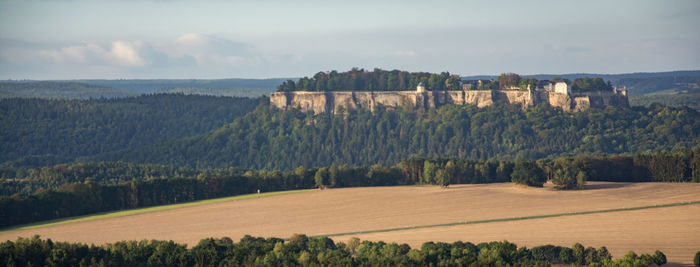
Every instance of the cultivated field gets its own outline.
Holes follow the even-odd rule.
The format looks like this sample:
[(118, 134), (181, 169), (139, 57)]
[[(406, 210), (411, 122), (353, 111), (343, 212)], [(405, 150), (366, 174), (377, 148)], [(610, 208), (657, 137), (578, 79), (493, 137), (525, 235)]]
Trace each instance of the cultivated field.
[[(614, 256), (622, 257), (629, 249), (643, 254), (659, 249), (667, 255), (669, 262), (691, 263), (694, 253), (700, 249), (700, 203), (674, 206), (571, 215), (572, 212), (597, 211), (700, 201), (700, 184), (656, 183), (601, 183), (591, 182), (585, 191), (556, 191), (546, 188), (523, 188), (511, 184), (453, 185), (446, 189), (433, 186), (412, 186), (332, 189), (199, 205), (133, 215), (72, 223), (27, 230), (0, 231), (0, 240), (13, 240), (20, 236), (28, 237), (36, 234), (58, 240), (101, 244), (123, 240), (155, 239), (176, 241), (194, 246), (201, 238), (227, 236), (237, 240), (244, 235), (288, 237), (294, 233), (304, 233), (308, 235), (328, 235), (339, 241), (345, 241), (352, 235), (362, 239), (406, 243), (418, 248), (425, 241), (469, 241), (475, 243), (487, 241), (507, 240), (528, 247), (545, 244), (570, 246), (578, 241), (585, 246), (606, 246)], [(490, 221), (486, 220), (561, 214), (566, 215), (516, 220)], [(458, 222), (471, 222), (467, 224), (450, 225)], [(418, 227), (414, 229), (396, 229), (404, 227)]]

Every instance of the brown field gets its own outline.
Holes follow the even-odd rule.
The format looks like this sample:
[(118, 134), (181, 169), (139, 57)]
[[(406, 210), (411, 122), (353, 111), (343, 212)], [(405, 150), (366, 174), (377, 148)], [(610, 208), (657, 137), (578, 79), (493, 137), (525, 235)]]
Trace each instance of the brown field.
[[(202, 238), (227, 236), (237, 240), (246, 234), (268, 237), (288, 237), (295, 233), (304, 233), (308, 235), (333, 235), (334, 240), (343, 241), (350, 237), (336, 235), (342, 233), (452, 223), (458, 222), (634, 207), (694, 201), (700, 201), (700, 184), (658, 183), (602, 183), (591, 182), (586, 190), (574, 191), (557, 191), (546, 188), (527, 188), (514, 186), (510, 183), (481, 185), (453, 185), (446, 189), (433, 186), (411, 186), (334, 189), (202, 205), (121, 217), (59, 225), (35, 229), (0, 232), (0, 240), (13, 240), (20, 236), (28, 237), (36, 234), (56, 240), (101, 244), (124, 240), (158, 239), (175, 241), (193, 246)], [(682, 206), (522, 220), (424, 228), (353, 235), (365, 240), (406, 243), (418, 248), (424, 241), (439, 241), (450, 242), (459, 240), (477, 242), (506, 240), (528, 247), (546, 244), (570, 246), (578, 241), (585, 246), (606, 246), (614, 256), (622, 257), (629, 249), (639, 253), (648, 253), (658, 249), (667, 255), (669, 262), (689, 264), (700, 247), (700, 204)]]

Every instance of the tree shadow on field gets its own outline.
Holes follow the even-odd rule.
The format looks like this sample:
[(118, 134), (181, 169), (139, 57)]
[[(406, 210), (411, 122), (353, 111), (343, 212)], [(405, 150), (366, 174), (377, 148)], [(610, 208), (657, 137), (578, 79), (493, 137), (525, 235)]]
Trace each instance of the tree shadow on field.
[(584, 190), (592, 190), (611, 189), (627, 187), (633, 185), (630, 183), (598, 183), (594, 184), (586, 184), (584, 188)]

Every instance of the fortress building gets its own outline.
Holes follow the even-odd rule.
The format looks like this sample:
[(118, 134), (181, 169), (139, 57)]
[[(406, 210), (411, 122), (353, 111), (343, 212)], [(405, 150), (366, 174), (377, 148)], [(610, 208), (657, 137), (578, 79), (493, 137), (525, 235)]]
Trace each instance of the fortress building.
[(544, 103), (561, 108), (566, 111), (579, 111), (589, 108), (602, 108), (609, 106), (629, 107), (626, 91), (619, 91), (617, 89), (610, 91), (572, 92), (570, 85), (564, 82), (539, 81), (535, 89), (528, 88), (524, 90), (515, 89), (503, 90), (472, 90), (481, 85), (483, 81), (479, 80), (474, 82), (462, 82), (462, 90), (454, 91), (428, 91), (421, 82), (414, 91), (305, 91), (275, 92), (270, 95), (270, 105), (285, 110), (295, 108), (305, 111), (312, 111), (316, 114), (363, 108), (373, 110), (380, 105), (389, 108), (394, 108), (405, 105), (416, 108), (428, 109), (448, 104), (471, 104), (481, 107), (487, 106), (497, 102), (502, 102), (519, 105), (525, 108)]

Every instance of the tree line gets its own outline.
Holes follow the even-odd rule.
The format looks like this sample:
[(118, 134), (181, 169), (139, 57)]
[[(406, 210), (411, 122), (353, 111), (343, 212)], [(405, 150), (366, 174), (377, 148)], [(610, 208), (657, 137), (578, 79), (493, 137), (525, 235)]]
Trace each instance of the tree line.
[[(389, 71), (376, 68), (372, 71), (367, 71), (363, 69), (354, 68), (346, 72), (333, 71), (316, 73), (313, 77), (303, 77), (296, 81), (288, 80), (276, 87), (278, 92), (295, 91), (409, 91), (416, 90), (416, 85), (423, 84), (427, 90), (462, 90), (461, 85), (462, 81), (460, 75), (453, 75), (448, 72), (437, 73), (417, 72), (411, 72), (395, 70)], [(537, 84), (538, 80), (534, 78), (523, 78), (515, 73), (503, 73), (495, 80), (486, 80), (474, 90), (499, 90), (515, 88), (525, 90), (529, 87), (534, 90)], [(571, 81), (559, 78), (552, 79), (555, 81), (564, 81), (571, 84), (573, 91), (612, 91), (613, 87), (610, 81), (606, 82), (601, 77), (580, 77)]]
[(37, 236), (0, 243), (0, 264), (7, 266), (550, 266), (554, 264), (573, 264), (579, 266), (641, 266), (662, 265), (666, 263), (666, 256), (660, 251), (650, 254), (638, 255), (631, 251), (621, 258), (612, 261), (612, 256), (604, 246), (599, 248), (585, 247), (578, 242), (570, 247), (546, 245), (528, 249), (507, 241), (498, 241), (475, 244), (461, 241), (451, 243), (437, 242), (426, 242), (419, 248), (412, 248), (406, 244), (365, 241), (353, 237), (346, 242), (335, 242), (327, 237), (311, 237), (301, 234), (296, 234), (287, 239), (245, 236), (237, 243), (227, 237), (203, 239), (189, 250), (185, 245), (169, 241), (150, 240), (134, 241), (124, 241), (98, 246), (79, 243), (57, 242)]
[(277, 87), (277, 91), (283, 92), (290, 91), (347, 91), (351, 90), (362, 91), (413, 91), (421, 83), (429, 90), (461, 90), (460, 84), (461, 78), (457, 75), (453, 75), (448, 72), (443, 72), (439, 74), (423, 72), (411, 72), (395, 70), (389, 71), (376, 68), (372, 71), (367, 71), (363, 69), (354, 68), (349, 71), (340, 73), (334, 70), (327, 72), (318, 72), (312, 77), (303, 77), (296, 81), (290, 80), (285, 81)]
[[(259, 190), (264, 192), (303, 189), (428, 184), (437, 185), (513, 182), (533, 186), (541, 186), (549, 179), (558, 189), (583, 189), (586, 181), (665, 182), (700, 182), (700, 148), (673, 153), (661, 152), (631, 156), (581, 156), (573, 158), (542, 159), (537, 161), (519, 160), (512, 161), (504, 160), (433, 159), (409, 158), (393, 166), (374, 165), (369, 167), (357, 167), (341, 165), (308, 169), (302, 166), (291, 171), (226, 169), (200, 170), (176, 169), (180, 176), (151, 176), (156, 171), (168, 168), (156, 165), (147, 165), (96, 163), (49, 167), (27, 173), (38, 176), (4, 178), (0, 184), (4, 195), (0, 197), (0, 227), (106, 211), (136, 208), (253, 193)], [(114, 177), (106, 176), (97, 179), (93, 177), (110, 174), (121, 176), (120, 172), (135, 174), (142, 173), (128, 182), (116, 183)], [(57, 186), (53, 181), (47, 183), (43, 176), (47, 173), (65, 183)], [(35, 190), (33, 194), (26, 194), (31, 190)]]

